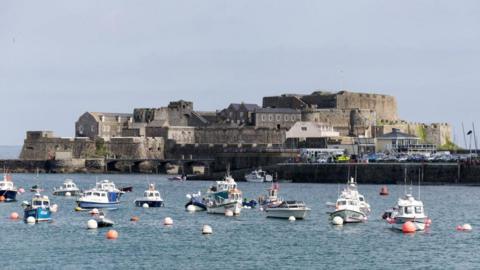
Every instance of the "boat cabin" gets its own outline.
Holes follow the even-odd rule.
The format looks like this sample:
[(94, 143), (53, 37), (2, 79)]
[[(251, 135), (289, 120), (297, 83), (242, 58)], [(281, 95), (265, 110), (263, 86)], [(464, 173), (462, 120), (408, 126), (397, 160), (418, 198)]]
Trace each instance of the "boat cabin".
[(50, 202), (47, 196), (43, 196), (38, 194), (32, 198), (32, 200), (31, 204), (33, 208), (45, 208), (50, 207)]
[(107, 192), (98, 190), (89, 190), (91, 191), (86, 191), (84, 194), (85, 197), (91, 197), (89, 196), (98, 197), (107, 197)]
[(415, 199), (412, 195), (408, 194), (403, 198), (399, 199), (398, 204), (398, 212), (400, 216), (411, 216), (413, 217), (424, 216), (424, 210), (423, 203), (420, 201)]
[(76, 184), (72, 182), (74, 181), (70, 180), (66, 180), (63, 184), (63, 188), (66, 189), (73, 189), (77, 188)]
[(0, 189), (3, 190), (12, 190), (14, 189), (14, 185), (13, 182), (7, 181), (0, 181)]
[(358, 207), (359, 205), (358, 201), (349, 199), (339, 199), (336, 204), (337, 208), (354, 207)]
[(160, 199), (161, 197), (159, 191), (153, 190), (154, 191), (150, 190), (146, 190), (144, 193), (144, 197), (146, 198), (153, 199)]
[(116, 187), (114, 183), (108, 180), (102, 180), (102, 181), (97, 183), (96, 186), (96, 188), (102, 190), (106, 190), (111, 191), (116, 190)]

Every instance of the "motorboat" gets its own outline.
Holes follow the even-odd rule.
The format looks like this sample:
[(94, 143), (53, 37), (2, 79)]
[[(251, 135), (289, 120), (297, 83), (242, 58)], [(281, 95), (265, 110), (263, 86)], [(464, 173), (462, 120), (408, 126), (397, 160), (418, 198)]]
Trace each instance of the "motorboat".
[(18, 191), (13, 182), (10, 174), (4, 174), (3, 179), (0, 183), (0, 196), (3, 196), (3, 198), (5, 202), (11, 202), (16, 201), (16, 198)]
[(370, 212), (370, 205), (366, 201), (363, 195), (358, 192), (358, 190), (355, 179), (352, 177), (348, 182), (346, 188), (342, 191), (337, 200), (335, 204), (335, 211), (330, 213), (331, 220), (337, 216), (341, 217), (344, 223), (355, 223), (367, 221), (367, 217)]
[(50, 206), (50, 202), (48, 196), (38, 194), (37, 192), (32, 198), (31, 202), (26, 201), (22, 205), (24, 208), (24, 219), (26, 222), (29, 217), (34, 217), (37, 222), (48, 221), (52, 220), (51, 214), (52, 212)]
[(225, 214), (227, 210), (231, 210), (234, 215), (239, 215), (241, 211), (242, 207), (242, 195), (241, 191), (237, 188), (237, 184), (231, 175), (227, 173), (227, 174), (222, 181), (218, 181), (208, 189), (205, 198), (204, 197), (206, 204), (208, 213), (217, 214)]
[(177, 176), (169, 177), (168, 180), (173, 181), (185, 181), (187, 180), (187, 176), (185, 175), (179, 175)]
[(259, 170), (255, 170), (250, 173), (245, 175), (245, 180), (248, 182), (255, 182), (259, 183), (264, 182), (272, 182), (273, 180), (273, 176), (268, 174), (264, 171), (260, 169)]
[(81, 209), (91, 209), (96, 208), (113, 209), (117, 209), (120, 202), (119, 200), (120, 196), (117, 192), (111, 192), (94, 188), (90, 190), (85, 191), (77, 200), (77, 206)]
[(270, 204), (266, 206), (264, 211), (267, 217), (272, 218), (284, 218), (288, 219), (292, 216), (298, 219), (304, 219), (307, 215), (311, 209), (306, 206), (304, 202), (300, 201), (283, 201), (278, 204), (276, 203)]
[(79, 196), (81, 193), (80, 189), (79, 189), (73, 181), (74, 180), (68, 179), (66, 179), (62, 185), (61, 187), (55, 188), (54, 187), (53, 195), (62, 196)]
[(164, 206), (164, 202), (160, 194), (160, 192), (155, 189), (155, 185), (154, 184), (150, 184), (148, 190), (145, 190), (143, 198), (139, 198), (135, 200), (135, 205), (139, 207), (141, 207), (145, 204), (146, 204), (150, 207), (160, 207)]
[(252, 199), (253, 200), (249, 200), (246, 198), (244, 198), (242, 204), (243, 207), (246, 208), (255, 208), (258, 204), (258, 202)]
[(403, 224), (409, 221), (414, 224), (417, 231), (422, 231), (426, 229), (428, 217), (425, 215), (423, 202), (414, 198), (411, 194), (406, 194), (405, 196), (398, 199), (397, 204), (389, 214), (385, 218), (389, 224), (391, 224), (394, 229), (403, 230)]
[(195, 206), (195, 211), (206, 211), (207, 209), (206, 202), (204, 198), (203, 199), (200, 191), (197, 193), (187, 194), (186, 196), (189, 200), (185, 205), (185, 209), (189, 209), (187, 208), (191, 205), (193, 205), (194, 208)]
[(96, 215), (95, 215), (94, 219), (97, 223), (97, 225), (99, 228), (106, 227), (111, 227), (115, 224), (112, 220), (105, 217), (105, 213), (102, 211), (101, 211)]
[(39, 185), (34, 185), (30, 188), (30, 192), (37, 193), (39, 193), (43, 191), (43, 189), (41, 189)]

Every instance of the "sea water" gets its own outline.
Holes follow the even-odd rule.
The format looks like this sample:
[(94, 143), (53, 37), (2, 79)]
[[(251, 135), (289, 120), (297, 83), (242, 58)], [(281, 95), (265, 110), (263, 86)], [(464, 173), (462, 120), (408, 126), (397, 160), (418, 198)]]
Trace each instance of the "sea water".
[[(394, 205), (398, 197), (404, 193), (404, 186), (390, 186), (390, 196), (382, 197), (378, 195), (381, 186), (362, 184), (359, 188), (371, 205), (372, 211), (368, 221), (362, 224), (350, 224), (340, 227), (329, 224), (327, 212), (331, 210), (325, 202), (335, 202), (341, 185), (280, 183), (280, 196), (286, 199), (303, 200), (312, 210), (306, 220), (289, 221), (278, 219), (269, 219), (258, 209), (243, 209), (239, 217), (228, 217), (201, 212), (189, 213), (185, 211), (186, 194), (205, 190), (213, 183), (206, 181), (171, 182), (163, 175), (76, 175), (42, 174), (37, 177), (33, 174), (14, 174), (13, 179), (16, 185), (27, 190), (25, 194), (18, 196), (18, 202), (0, 204), (1, 269), (220, 269), (461, 269), (476, 269), (480, 268), (479, 243), (480, 217), (478, 213), (480, 187), (448, 186), (421, 186), (421, 198), (433, 223), (429, 231), (406, 235), (393, 230), (381, 217), (384, 210)], [(52, 196), (53, 186), (60, 186), (65, 178), (72, 178), (82, 190), (93, 187), (96, 180), (111, 179), (119, 186), (133, 186), (133, 192), (125, 194), (119, 209), (107, 212), (107, 217), (116, 222), (114, 228), (119, 234), (118, 240), (108, 240), (104, 237), (109, 228), (87, 230), (87, 221), (91, 218), (87, 212), (75, 212), (75, 198)], [(9, 220), (10, 213), (15, 211), (22, 215), (21, 201), (31, 199), (30, 186), (38, 184), (45, 189), (44, 194), (50, 196), (52, 204), (59, 204), (59, 211), (53, 215), (54, 222), (30, 225), (23, 222)], [(165, 201), (165, 207), (144, 209), (134, 206), (135, 197), (141, 197), (149, 183), (155, 183)], [(239, 187), (246, 198), (255, 199), (265, 193), (270, 184), (239, 182)], [(474, 231), (468, 233), (455, 231), (456, 224), (471, 223)], [(213, 228), (213, 235), (202, 235), (201, 230), (205, 223)], [(172, 217), (174, 226), (163, 226), (164, 217)], [(137, 216), (141, 219), (137, 222), (129, 221), (132, 216)], [(412, 191), (417, 196), (417, 186)]]

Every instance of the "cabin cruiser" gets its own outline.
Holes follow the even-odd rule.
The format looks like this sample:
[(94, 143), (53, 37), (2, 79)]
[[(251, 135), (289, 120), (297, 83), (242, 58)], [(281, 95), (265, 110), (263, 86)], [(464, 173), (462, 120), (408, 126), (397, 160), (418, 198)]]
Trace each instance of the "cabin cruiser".
[(225, 214), (227, 210), (231, 210), (234, 215), (239, 215), (241, 211), (242, 207), (242, 195), (241, 191), (237, 188), (237, 184), (231, 175), (227, 173), (227, 174), (222, 181), (216, 181), (215, 185), (212, 185), (207, 191), (205, 198), (208, 213), (219, 214)]
[(204, 198), (203, 199), (200, 191), (197, 193), (187, 194), (186, 196), (189, 200), (185, 205), (185, 209), (189, 209), (187, 208), (192, 204), (195, 209), (195, 211), (206, 211), (207, 209), (206, 202)]
[(145, 190), (143, 198), (139, 198), (135, 200), (135, 205), (139, 207), (141, 207), (145, 204), (146, 204), (150, 207), (160, 207), (164, 206), (164, 203), (159, 191), (156, 190), (154, 184), (150, 184), (148, 190)]
[(38, 193), (34, 195), (34, 196), (30, 202), (27, 201), (22, 204), (24, 208), (24, 219), (26, 222), (29, 217), (34, 217), (36, 221), (37, 222), (46, 221), (50, 221), (52, 220), (51, 215), (52, 212), (50, 208), (50, 202), (48, 197)]
[(268, 174), (264, 171), (260, 169), (259, 170), (255, 170), (250, 173), (245, 175), (245, 180), (248, 182), (272, 182), (273, 180), (273, 176)]
[(11, 179), (11, 175), (7, 174), (5, 174), (2, 181), (0, 181), (0, 196), (3, 196), (4, 200), (8, 202), (16, 201), (16, 196), (18, 192), (18, 191)]
[(348, 183), (346, 188), (342, 191), (335, 205), (335, 211), (330, 213), (331, 220), (337, 216), (341, 217), (344, 223), (356, 223), (366, 221), (367, 217), (370, 212), (370, 205), (366, 201), (363, 195), (358, 192), (357, 186), (354, 178), (351, 178)]
[(120, 202), (119, 200), (120, 196), (117, 192), (109, 192), (104, 190), (100, 190), (95, 188), (94, 189), (88, 190), (83, 193), (81, 197), (76, 200), (77, 204), (79, 208), (86, 209), (100, 208), (111, 209), (117, 209)]
[(425, 230), (428, 217), (425, 215), (423, 202), (414, 198), (411, 194), (407, 194), (403, 197), (398, 199), (397, 204), (392, 210), (391, 212), (384, 214), (385, 218), (389, 224), (391, 224), (394, 229), (402, 230), (403, 224), (409, 221), (415, 225), (416, 230)]
[(304, 202), (300, 201), (283, 201), (280, 203), (276, 203), (270, 204), (266, 206), (264, 211), (267, 217), (274, 218), (288, 218), (292, 216), (298, 219), (304, 219), (311, 209), (307, 207)]
[(71, 179), (66, 179), (61, 187), (55, 188), (54, 187), (53, 195), (62, 196), (77, 196), (81, 194), (81, 191)]

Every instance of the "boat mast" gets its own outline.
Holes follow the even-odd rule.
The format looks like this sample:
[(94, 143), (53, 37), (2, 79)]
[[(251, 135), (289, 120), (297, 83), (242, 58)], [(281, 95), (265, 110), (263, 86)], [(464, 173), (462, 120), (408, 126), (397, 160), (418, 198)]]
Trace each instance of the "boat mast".
[(418, 197), (419, 201), (421, 197), (420, 189), (420, 185), (422, 173), (423, 172), (422, 168), (419, 168), (418, 183)]
[(406, 187), (407, 181), (407, 167), (405, 167), (404, 174), (404, 193), (406, 196), (407, 192), (407, 185)]

